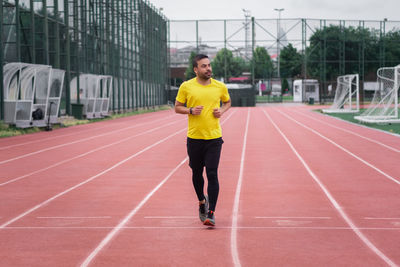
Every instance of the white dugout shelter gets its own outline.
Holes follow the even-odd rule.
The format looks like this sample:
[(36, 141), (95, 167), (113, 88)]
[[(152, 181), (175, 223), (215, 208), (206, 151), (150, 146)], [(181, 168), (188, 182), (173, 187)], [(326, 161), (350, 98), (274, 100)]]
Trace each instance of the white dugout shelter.
[[(109, 115), (109, 109), (110, 99), (112, 91), (112, 76), (101, 75), (87, 74), (81, 74), (79, 77), (79, 101), (83, 106), (83, 110), (82, 114), (88, 119), (104, 117)], [(70, 83), (70, 91), (71, 103), (78, 103), (77, 94), (77, 88), (78, 84), (77, 77), (74, 77)]]
[(43, 127), (50, 123), (57, 123), (65, 70), (53, 69), (51, 66), (25, 63), (8, 63), (3, 67), (4, 77), (3, 82), (5, 114), (5, 123), (15, 125), (21, 128), (25, 128), (34, 126)]

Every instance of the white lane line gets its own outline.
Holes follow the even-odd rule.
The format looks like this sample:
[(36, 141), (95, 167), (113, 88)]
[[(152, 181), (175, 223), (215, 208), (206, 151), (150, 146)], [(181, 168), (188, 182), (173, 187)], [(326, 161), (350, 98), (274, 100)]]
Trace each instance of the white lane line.
[(331, 217), (268, 217), (262, 216), (258, 216), (254, 218), (259, 219), (318, 219), (322, 220), (331, 219)]
[(0, 146), (0, 150), (4, 150), (15, 147), (22, 146), (34, 143), (43, 143), (46, 141), (47, 141), (63, 137), (72, 136), (70, 135), (75, 135), (83, 133), (90, 131), (94, 131), (95, 132), (101, 129), (112, 126), (111, 125), (107, 125), (93, 129), (91, 128), (77, 132), (73, 132), (68, 134), (63, 134), (46, 138), (39, 139), (25, 142), (1, 147)]
[(133, 138), (150, 133), (164, 127), (177, 123), (181, 122), (183, 120), (178, 120), (180, 121), (174, 121), (155, 128), (146, 131), (117, 141), (103, 146), (98, 147), (94, 149), (78, 155), (61, 161), (38, 170), (32, 172), (12, 179), (2, 183), (0, 183), (0, 187), (17, 181), (42, 172), (58, 166), (76, 159), (83, 157), (87, 155), (117, 144), (121, 143)]
[[(109, 124), (97, 127), (96, 128), (92, 127), (85, 129), (81, 131), (75, 131), (71, 133), (66, 134), (62, 134), (45, 138), (38, 139), (21, 143), (6, 146), (0, 147), (0, 150), (4, 150), (15, 147), (22, 146), (34, 143), (43, 143), (46, 141), (69, 136), (73, 135), (77, 135), (83, 133), (93, 131), (91, 132), (96, 132), (99, 130), (106, 128), (114, 128), (119, 125), (122, 124), (126, 124), (134, 120), (130, 120), (128, 121), (124, 121), (118, 122), (114, 124)], [(177, 115), (169, 115), (171, 116), (164, 117), (161, 119), (153, 120), (153, 122), (160, 120), (164, 120), (169, 117), (175, 116)]]
[(371, 250), (387, 264), (391, 266), (397, 266), (395, 263), (376, 247), (356, 226), (340, 206), (339, 204), (331, 194), (325, 186), (314, 173), (286, 136), (275, 123), (266, 111), (262, 109), (265, 115), (273, 125), (283, 138), (286, 142), (310, 175), (314, 180), (320, 187), (327, 197), (331, 203), (346, 222), (358, 237), (365, 243), (367, 247)]
[[(390, 132), (386, 131), (376, 128), (372, 128), (365, 125), (349, 121), (342, 119), (338, 117), (337, 117), (322, 113), (320, 113), (321, 115), (340, 121), (345, 122), (349, 124), (353, 124), (353, 125), (367, 129), (373, 131), (377, 131), (382, 133), (385, 134), (397, 137), (400, 137), (400, 134)], [(308, 111), (310, 111), (309, 109)]]
[[(90, 230), (105, 229), (107, 230), (116, 228), (113, 226), (11, 226), (4, 229), (2, 231), (11, 230), (37, 230), (58, 229), (65, 230), (63, 229), (80, 230)], [(325, 227), (309, 226), (311, 227), (303, 226), (252, 226), (238, 226), (237, 229), (250, 230), (287, 229), (310, 230), (339, 230), (354, 231), (354, 229), (349, 227)], [(121, 230), (126, 229), (126, 230), (133, 229), (131, 230), (140, 229), (205, 229), (204, 226), (124, 226), (120, 228)], [(358, 230), (385, 231), (399, 231), (400, 227), (359, 227)], [(225, 229), (230, 230), (233, 228), (230, 226), (222, 226), (219, 224), (217, 229)]]
[(147, 195), (129, 214), (110, 232), (108, 234), (100, 243), (89, 255), (81, 265), (82, 266), (88, 266), (90, 263), (96, 256), (112, 239), (128, 222), (144, 205), (168, 180), (188, 159), (188, 157), (186, 157), (183, 161), (176, 166), (154, 189), (149, 193)]
[(38, 219), (109, 219), (112, 217), (110, 216), (104, 216), (88, 217), (67, 217), (63, 216), (65, 217), (35, 217)]
[(143, 218), (148, 219), (193, 219), (198, 217), (192, 216), (146, 216)]
[[(117, 235), (120, 230), (124, 228), (129, 221), (144, 205), (169, 179), (173, 174), (188, 160), (187, 156), (183, 161), (174, 168), (150, 193), (131, 211), (116, 227), (113, 227), (112, 231), (108, 233), (108, 234), (100, 243), (89, 255), (81, 265), (83, 267), (88, 266), (91, 262), (104, 247), (112, 240), (115, 235)], [(235, 112), (231, 112), (221, 125), (230, 119)]]
[(303, 113), (298, 111), (294, 111), (294, 112), (306, 117), (307, 117), (316, 121), (324, 124), (336, 129), (343, 131), (361, 138), (366, 140), (384, 147), (395, 152), (400, 153), (400, 150), (385, 144), (378, 141), (364, 136), (349, 130), (334, 125), (324, 121), (314, 118), (313, 116), (307, 115)]
[(366, 220), (400, 220), (400, 218), (378, 218), (368, 217), (363, 218)]
[(185, 128), (182, 129), (166, 137), (134, 154), (112, 166), (101, 172), (78, 184), (62, 192), (43, 202), (37, 205), (23, 213), (1, 225), (0, 224), (0, 229), (7, 227), (7, 226), (16, 221), (38, 209), (46, 205), (56, 199), (82, 186), (103, 175), (116, 168), (135, 157), (156, 146), (161, 143), (182, 132), (187, 129)]
[(45, 141), (54, 140), (52, 139), (62, 138), (73, 135), (77, 135), (83, 133), (91, 131), (96, 132), (99, 130), (110, 127), (113, 125), (106, 125), (96, 128), (91, 128), (84, 130), (76, 132), (69, 133), (67, 134), (63, 134), (55, 136), (39, 139), (34, 140), (16, 144), (0, 147), (0, 150), (4, 150), (20, 146), (24, 146), (29, 144), (38, 143), (45, 143)]
[(305, 128), (309, 130), (324, 139), (332, 144), (350, 155), (363, 163), (376, 171), (397, 184), (400, 185), (400, 181), (391, 176), (365, 160), (346, 149), (332, 140), (326, 137), (317, 131), (311, 128), (292, 118), (279, 110), (275, 110), (286, 117), (304, 128)]
[[(0, 160), (0, 165), (20, 159), (35, 155), (44, 152), (51, 150), (52, 150), (70, 145), (94, 139), (100, 137), (112, 134), (126, 130), (138, 127), (144, 125), (153, 123), (156, 121), (150, 121), (140, 124), (138, 124), (131, 126), (108, 132), (97, 135), (92, 136), (85, 138), (62, 144), (42, 149), (32, 152), (28, 153), (9, 159), (1, 161)], [(161, 119), (158, 120), (165, 120), (165, 118)]]
[(247, 113), (246, 126), (244, 135), (243, 140), (241, 159), (239, 175), (235, 196), (233, 208), (232, 222), (231, 241), (231, 252), (234, 266), (239, 267), (241, 265), (238, 252), (237, 243), (238, 216), (239, 210), (240, 195), (243, 177), (244, 164), (245, 160), (245, 155), (247, 143), (247, 137), (249, 125), (250, 115), (250, 110), (248, 107)]

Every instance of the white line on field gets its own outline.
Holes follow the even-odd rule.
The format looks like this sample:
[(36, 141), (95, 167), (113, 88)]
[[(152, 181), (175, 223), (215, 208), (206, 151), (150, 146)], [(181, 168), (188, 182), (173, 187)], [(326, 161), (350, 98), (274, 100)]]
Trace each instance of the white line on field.
[(366, 246), (370, 249), (387, 264), (391, 266), (397, 266), (395, 263), (376, 247), (355, 225), (329, 191), (316, 175), (311, 169), (286, 136), (276, 124), (265, 110), (266, 109), (262, 109), (265, 115), (273, 125), (280, 134), (303, 165), (307, 171), (313, 179), (320, 187), (327, 197), (331, 203), (342, 217), (345, 221)]
[(179, 122), (182, 121), (182, 120), (178, 121), (174, 121), (163, 125), (143, 132), (135, 135), (124, 138), (112, 143), (102, 146), (98, 147), (94, 149), (78, 155), (58, 162), (48, 166), (45, 168), (40, 169), (30, 173), (17, 177), (2, 183), (0, 183), (0, 187), (17, 181), (26, 178), (30, 176), (50, 169), (68, 162), (85, 156), (103, 149), (126, 141), (133, 138), (150, 133), (159, 129)]
[(98, 253), (102, 250), (104, 246), (108, 244), (111, 240), (128, 222), (144, 205), (167, 181), (188, 159), (187, 156), (183, 161), (176, 166), (154, 189), (149, 193), (147, 195), (129, 214), (115, 227), (112, 230), (89, 255), (81, 265), (82, 266), (88, 266), (90, 263)]
[(331, 219), (331, 217), (268, 217), (262, 216), (258, 216), (254, 218), (259, 219), (319, 219), (323, 220), (327, 219)]
[(346, 149), (332, 140), (326, 137), (317, 131), (311, 128), (292, 118), (279, 110), (275, 110), (277, 111), (286, 117), (304, 128), (305, 128), (329, 142), (343, 151), (347, 153), (351, 156), (355, 158), (363, 163), (376, 171), (397, 184), (400, 185), (400, 181), (396, 179), (391, 176), (365, 160)]
[(400, 150), (385, 144), (381, 142), (365, 136), (359, 134), (341, 127), (333, 125), (333, 124), (317, 119), (312, 116), (304, 114), (304, 113), (298, 111), (294, 111), (294, 112), (324, 124), (329, 126), (333, 128), (335, 128), (348, 133), (356, 136), (366, 140), (373, 143), (377, 144), (395, 152), (400, 153)]
[(378, 218), (368, 217), (363, 218), (366, 220), (400, 220), (400, 218)]
[[(62, 230), (66, 229), (77, 230), (86, 230), (109, 229), (114, 229), (116, 226), (33, 226), (12, 226), (2, 229), (2, 231), (13, 230), (37, 230), (58, 229)], [(354, 229), (350, 227), (342, 227), (338, 226), (324, 227), (312, 226), (308, 227), (304, 226), (254, 226), (238, 226), (237, 229), (250, 230), (257, 230), (280, 229), (287, 229), (310, 230), (339, 230), (354, 231)], [(137, 229), (178, 229), (206, 229), (203, 225), (201, 226), (124, 226), (119, 229), (124, 229), (128, 230), (130, 229), (134, 230)], [(399, 231), (400, 227), (360, 227), (356, 230), (364, 230), (387, 231)], [(225, 229), (230, 230), (233, 228), (230, 226), (226, 226), (218, 225), (218, 229)]]
[(66, 143), (61, 144), (46, 148), (42, 149), (32, 152), (28, 153), (12, 158), (6, 160), (0, 161), (0, 165), (20, 159), (35, 155), (44, 152), (55, 149), (74, 144), (87, 141), (93, 139), (122, 131), (133, 128), (138, 127), (138, 126), (147, 124), (154, 123), (154, 121), (150, 121), (148, 122), (123, 128), (108, 132), (97, 135), (96, 135), (81, 139)]
[(78, 184), (56, 195), (37, 205), (23, 213), (1, 225), (0, 224), (0, 229), (7, 227), (7, 226), (23, 217), (44, 206), (56, 199), (82, 186), (101, 176), (118, 167), (126, 162), (150, 149), (159, 144), (180, 133), (185, 130), (187, 129), (185, 128), (182, 129), (158, 141), (136, 153), (123, 160), (103, 171)]
[[(43, 143), (46, 141), (63, 137), (65, 137), (73, 135), (77, 135), (83, 133), (92, 131), (95, 132), (105, 128), (109, 128), (113, 127), (114, 128), (120, 124), (125, 124), (128, 122), (126, 121), (122, 121), (114, 124), (109, 124), (97, 127), (90, 127), (90, 128), (79, 131), (75, 131), (71, 133), (63, 134), (58, 135), (45, 138), (37, 139), (30, 141), (25, 142), (6, 146), (0, 147), (0, 150), (4, 150), (15, 147), (20, 146), (26, 145), (34, 143)], [(172, 115), (165, 117), (155, 120), (152, 121), (153, 123), (157, 121), (164, 120), (169, 117), (175, 116), (177, 115)], [(147, 123), (143, 123), (135, 124), (136, 126), (140, 126), (146, 124), (148, 124), (148, 121)]]
[(247, 137), (249, 125), (250, 117), (250, 110), (248, 107), (247, 114), (246, 125), (243, 140), (240, 168), (238, 181), (234, 200), (232, 220), (231, 241), (231, 252), (234, 266), (240, 267), (241, 265), (238, 252), (237, 243), (237, 237), (238, 219), (239, 207), (241, 188), (242, 184), (244, 167), (246, 147), (247, 145)]
[(84, 217), (69, 217), (63, 216), (65, 217), (59, 216), (61, 217), (35, 217), (38, 219), (108, 219), (112, 217), (110, 216), (106, 216)]
[(198, 217), (192, 216), (146, 216), (143, 218), (148, 219), (193, 219)]
[[(129, 221), (144, 205), (169, 179), (173, 174), (188, 160), (187, 156), (183, 161), (176, 166), (150, 193), (123, 219), (117, 226), (112, 229), (112, 230), (89, 255), (81, 265), (81, 267), (88, 266), (91, 262), (97, 255), (112, 239)], [(229, 120), (233, 116), (234, 112), (228, 116), (222, 124)]]

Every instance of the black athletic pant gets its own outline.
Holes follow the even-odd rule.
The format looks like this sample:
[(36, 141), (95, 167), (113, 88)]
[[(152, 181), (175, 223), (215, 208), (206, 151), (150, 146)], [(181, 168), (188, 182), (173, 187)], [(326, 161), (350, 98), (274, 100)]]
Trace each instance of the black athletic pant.
[(189, 165), (192, 170), (192, 181), (199, 201), (205, 200), (204, 191), (204, 184), (203, 171), (205, 166), (208, 183), (207, 192), (209, 199), (209, 210), (215, 211), (217, 201), (219, 192), (218, 172), (218, 168), (221, 150), (223, 142), (222, 138), (208, 140), (187, 138), (187, 150), (189, 158)]

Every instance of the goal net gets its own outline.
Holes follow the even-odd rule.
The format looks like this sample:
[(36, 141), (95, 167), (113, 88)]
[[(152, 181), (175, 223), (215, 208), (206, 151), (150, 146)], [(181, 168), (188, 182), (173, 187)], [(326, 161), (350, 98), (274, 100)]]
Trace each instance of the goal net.
[(352, 74), (350, 75), (345, 75), (337, 77), (337, 86), (334, 99), (332, 106), (327, 109), (323, 109), (323, 113), (355, 113), (359, 111), (359, 74)]
[(386, 67), (378, 69), (377, 73), (377, 77), (378, 87), (374, 94), (374, 96), (371, 103), (365, 111), (359, 116), (353, 117), (361, 122), (376, 123), (400, 123), (399, 112), (399, 101), (398, 99), (399, 95), (398, 91), (399, 87), (400, 65), (394, 67)]

